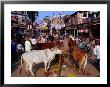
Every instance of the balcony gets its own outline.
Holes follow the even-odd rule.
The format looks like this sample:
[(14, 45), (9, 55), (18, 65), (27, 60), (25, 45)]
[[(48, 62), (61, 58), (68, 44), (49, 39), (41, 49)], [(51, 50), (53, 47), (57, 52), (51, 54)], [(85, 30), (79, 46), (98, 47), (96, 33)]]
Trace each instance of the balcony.
[(21, 23), (23, 24), (18, 23), (18, 24), (13, 23), (11, 26), (12, 28), (17, 27), (22, 28), (26, 28), (26, 24)]
[(89, 24), (90, 23), (90, 19), (88, 18), (84, 18), (86, 19), (83, 19), (82, 23), (85, 24)]

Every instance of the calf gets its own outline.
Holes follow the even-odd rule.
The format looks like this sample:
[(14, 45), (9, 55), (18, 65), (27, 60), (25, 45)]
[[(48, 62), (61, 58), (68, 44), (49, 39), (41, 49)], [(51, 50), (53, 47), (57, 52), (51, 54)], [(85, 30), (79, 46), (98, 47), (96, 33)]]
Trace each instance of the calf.
[(22, 66), (22, 61), (24, 61), (26, 65), (25, 69), (30, 71), (33, 76), (35, 76), (33, 72), (32, 73), (33, 68), (33, 66), (32, 68), (33, 64), (38, 64), (44, 62), (45, 69), (46, 73), (49, 68), (51, 60), (53, 60), (56, 54), (62, 54), (61, 50), (59, 50), (59, 49), (55, 47), (55, 48), (48, 49), (42, 50), (33, 50), (29, 52), (24, 53), (21, 57), (21, 68)]

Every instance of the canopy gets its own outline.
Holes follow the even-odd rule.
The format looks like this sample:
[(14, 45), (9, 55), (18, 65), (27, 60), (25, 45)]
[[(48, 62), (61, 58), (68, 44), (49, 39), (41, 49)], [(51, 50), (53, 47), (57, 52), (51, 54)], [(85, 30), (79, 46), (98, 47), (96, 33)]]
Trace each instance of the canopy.
[(43, 30), (47, 30), (49, 28), (45, 26), (41, 26), (40, 29)]

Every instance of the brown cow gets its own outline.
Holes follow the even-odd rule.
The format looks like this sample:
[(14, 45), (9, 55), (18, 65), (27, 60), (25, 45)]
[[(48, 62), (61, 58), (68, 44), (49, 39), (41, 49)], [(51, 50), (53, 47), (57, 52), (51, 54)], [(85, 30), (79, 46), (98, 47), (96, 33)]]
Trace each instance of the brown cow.
[(83, 50), (78, 48), (78, 45), (77, 47), (76, 42), (70, 39), (68, 44), (70, 48), (71, 52), (70, 50), (70, 54), (72, 57), (70, 58), (74, 58), (75, 61), (78, 65), (78, 67), (79, 73), (82, 69), (83, 73), (85, 73), (85, 69), (87, 64), (87, 57), (88, 57), (86, 52)]
[(85, 69), (87, 64), (87, 57), (88, 57), (85, 51), (79, 49), (75, 47), (74, 46), (72, 53), (71, 52), (72, 56), (77, 63), (79, 67), (78, 70), (79, 68), (79, 73), (82, 69), (83, 73), (85, 73)]
[(49, 42), (47, 43), (38, 43), (36, 44), (36, 48), (33, 50), (43, 50), (49, 48), (50, 49), (56, 46), (54, 43), (55, 42)]

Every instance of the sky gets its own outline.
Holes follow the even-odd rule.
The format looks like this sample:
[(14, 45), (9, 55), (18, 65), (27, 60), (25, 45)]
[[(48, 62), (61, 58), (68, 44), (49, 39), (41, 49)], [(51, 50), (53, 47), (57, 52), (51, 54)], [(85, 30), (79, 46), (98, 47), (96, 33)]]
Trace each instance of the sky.
[(51, 16), (51, 18), (54, 14), (54, 16), (60, 14), (67, 15), (68, 14), (72, 14), (76, 11), (39, 11), (39, 15), (36, 19), (35, 21), (38, 22), (40, 22), (43, 18), (47, 16)]

